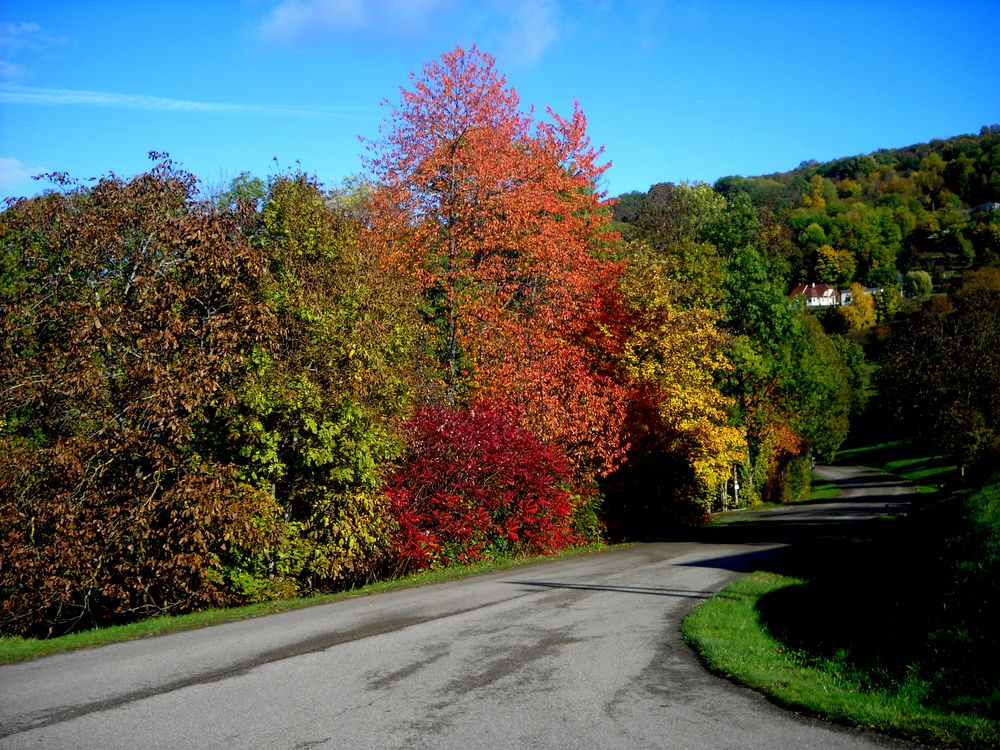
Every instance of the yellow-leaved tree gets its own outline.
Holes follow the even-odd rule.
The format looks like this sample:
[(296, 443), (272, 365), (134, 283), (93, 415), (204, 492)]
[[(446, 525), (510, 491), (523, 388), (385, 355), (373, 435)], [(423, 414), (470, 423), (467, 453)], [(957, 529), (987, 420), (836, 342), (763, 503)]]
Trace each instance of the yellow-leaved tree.
[(875, 304), (872, 295), (866, 291), (864, 287), (857, 283), (850, 284), (851, 299), (850, 303), (840, 308), (839, 311), (849, 331), (859, 331), (874, 326), (876, 322)]
[(742, 463), (747, 455), (744, 428), (730, 423), (732, 400), (720, 393), (714, 376), (730, 367), (725, 355), (726, 336), (717, 325), (718, 313), (705, 308), (674, 306), (671, 281), (661, 257), (637, 242), (629, 246), (621, 280), (621, 295), (625, 311), (621, 365), (633, 391), (628, 419), (630, 452), (625, 471), (617, 473), (610, 491), (637, 496), (628, 500), (632, 523), (652, 524), (701, 516), (708, 511), (721, 483), (730, 478), (734, 465)]

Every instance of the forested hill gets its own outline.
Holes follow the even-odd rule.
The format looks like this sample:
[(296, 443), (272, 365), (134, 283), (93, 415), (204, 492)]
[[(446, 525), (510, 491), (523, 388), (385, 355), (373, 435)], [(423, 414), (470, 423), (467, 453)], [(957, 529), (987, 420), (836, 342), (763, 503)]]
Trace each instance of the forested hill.
[[(927, 272), (936, 288), (949, 288), (965, 270), (1000, 263), (1000, 125), (984, 126), (979, 135), (966, 135), (820, 163), (807, 161), (792, 171), (753, 177), (729, 176), (716, 181), (714, 191), (730, 200), (748, 201), (780, 230), (772, 235), (767, 253), (787, 263), (788, 283), (820, 281), (843, 286), (855, 281), (867, 286), (903, 285), (918, 272)], [(614, 217), (625, 225), (625, 234), (648, 240), (648, 233), (640, 230), (651, 214), (662, 213), (662, 204), (671, 192), (667, 183), (652, 186), (647, 193), (635, 192), (620, 196)]]

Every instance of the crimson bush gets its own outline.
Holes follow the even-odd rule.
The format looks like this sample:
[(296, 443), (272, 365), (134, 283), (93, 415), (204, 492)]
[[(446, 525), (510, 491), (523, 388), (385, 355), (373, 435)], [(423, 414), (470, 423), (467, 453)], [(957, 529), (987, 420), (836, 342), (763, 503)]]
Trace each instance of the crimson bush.
[(411, 448), (409, 455), (386, 489), (398, 527), (397, 551), (399, 572), (509, 554), (552, 553), (579, 540), (572, 527), (573, 507), (568, 488), (572, 472), (566, 456), (553, 446), (545, 445), (509, 417), (510, 411), (494, 405), (479, 404), (470, 408), (428, 407), (418, 411), (410, 422)]

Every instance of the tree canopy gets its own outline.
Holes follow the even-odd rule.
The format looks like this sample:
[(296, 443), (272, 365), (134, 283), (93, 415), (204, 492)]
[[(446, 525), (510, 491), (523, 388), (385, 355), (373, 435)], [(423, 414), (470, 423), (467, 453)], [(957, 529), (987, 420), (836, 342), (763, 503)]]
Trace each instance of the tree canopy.
[[(610, 535), (646, 539), (719, 508), (801, 496), (808, 490), (810, 462), (834, 456), (864, 404), (867, 372), (861, 341), (882, 357), (878, 382), (893, 421), (920, 436), (934, 436), (971, 471), (997, 462), (997, 351), (998, 132), (802, 167), (784, 175), (655, 186), (614, 202), (598, 188), (607, 165), (589, 139), (583, 110), (535, 118), (483, 51), (458, 47), (426, 65), (401, 91), (367, 157), (370, 174), (330, 188), (299, 169), (262, 178), (244, 173), (209, 197), (165, 154), (153, 153), (153, 168), (128, 180), (111, 175), (85, 187), (58, 176), (59, 190), (10, 202), (0, 215), (0, 415), (0, 626), (6, 632), (44, 635), (154, 614), (339, 589), (386, 575), (484, 557), (545, 552)], [(787, 295), (795, 280), (849, 285), (854, 303), (818, 317)]]

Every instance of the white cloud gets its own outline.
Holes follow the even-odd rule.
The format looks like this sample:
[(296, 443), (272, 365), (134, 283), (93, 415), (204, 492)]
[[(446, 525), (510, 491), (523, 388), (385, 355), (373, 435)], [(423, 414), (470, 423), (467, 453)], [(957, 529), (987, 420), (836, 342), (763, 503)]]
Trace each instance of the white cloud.
[(257, 28), (259, 37), (268, 42), (285, 45), (313, 42), (333, 35), (360, 32), (385, 35), (409, 34), (423, 30), (438, 9), (448, 4), (445, 0), (282, 0)]
[(30, 63), (35, 58), (44, 57), (54, 48), (68, 45), (67, 37), (50, 35), (39, 24), (32, 22), (1, 22), (0, 28), (0, 81), (9, 84), (30, 78), (30, 68), (21, 63), (26, 60)]
[(541, 58), (558, 37), (558, 5), (552, 0), (507, 0), (497, 4), (498, 12), (505, 16), (507, 27), (500, 43), (501, 57), (513, 64), (524, 67), (531, 66)]
[(0, 60), (0, 81), (11, 82), (22, 80), (27, 77), (27, 70), (24, 66), (5, 60)]
[(36, 166), (28, 166), (22, 163), (19, 159), (11, 157), (0, 157), (0, 189), (7, 190), (12, 188), (33, 176), (47, 171), (44, 167)]
[(560, 36), (561, 10), (560, 0), (478, 0), (474, 3), (463, 0), (280, 0), (257, 28), (258, 38), (274, 45), (291, 46), (318, 42), (331, 37), (355, 36), (377, 41), (397, 42), (401, 38), (412, 38), (429, 35), (451, 39), (452, 44), (460, 40), (477, 41), (485, 51), (493, 51), (506, 66), (527, 67), (539, 61)]
[(286, 44), (312, 40), (316, 38), (340, 31), (353, 31), (367, 26), (369, 22), (367, 13), (361, 0), (284, 0), (265, 20), (259, 30), (261, 37), (268, 41)]
[(15, 105), (83, 106), (171, 113), (213, 113), (220, 114), (329, 119), (342, 119), (365, 118), (376, 112), (372, 108), (330, 107), (312, 107), (277, 105), (204, 102), (153, 96), (84, 90), (19, 87), (10, 86), (0, 89), (0, 104)]
[(37, 52), (51, 47), (64, 45), (69, 42), (65, 36), (53, 36), (47, 33), (39, 24), (32, 22), (5, 22), (0, 24), (0, 54), (14, 56), (24, 52)]

